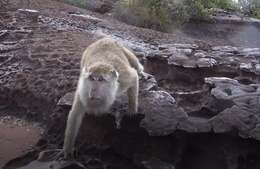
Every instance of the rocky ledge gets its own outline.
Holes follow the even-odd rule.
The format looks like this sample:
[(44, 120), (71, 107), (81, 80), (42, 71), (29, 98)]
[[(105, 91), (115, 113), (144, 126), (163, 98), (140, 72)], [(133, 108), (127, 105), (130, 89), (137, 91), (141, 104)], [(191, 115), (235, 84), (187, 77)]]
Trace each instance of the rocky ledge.
[[(203, 49), (199, 46), (195, 44), (165, 44), (158, 46), (157, 52), (150, 53), (145, 59), (145, 63), (146, 71), (155, 75), (145, 74), (140, 78), (140, 88), (139, 113), (144, 114), (144, 118), (140, 121), (140, 126), (146, 130), (152, 136), (162, 136), (172, 134), (177, 130), (181, 130), (193, 133), (211, 132), (220, 133), (224, 133), (237, 132), (238, 135), (244, 138), (252, 138), (260, 140), (260, 103), (259, 105), (260, 89), (259, 79), (260, 67), (259, 59), (260, 57), (260, 48), (240, 48), (229, 46), (222, 46), (210, 47)], [(127, 104), (121, 97), (114, 106), (112, 113), (127, 111)], [(70, 93), (61, 98), (59, 105), (62, 106), (66, 105), (71, 107), (73, 94)]]

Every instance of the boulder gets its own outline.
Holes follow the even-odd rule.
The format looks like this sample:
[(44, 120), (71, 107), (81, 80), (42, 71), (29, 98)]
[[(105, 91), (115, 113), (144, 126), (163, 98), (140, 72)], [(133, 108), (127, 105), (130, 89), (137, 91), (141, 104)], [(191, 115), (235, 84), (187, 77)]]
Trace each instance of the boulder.
[(38, 22), (39, 15), (39, 11), (31, 9), (18, 9), (15, 15), (17, 21), (19, 22), (23, 22), (27, 21), (28, 23), (28, 21), (33, 22)]
[(112, 9), (114, 4), (117, 0), (87, 0), (86, 5), (87, 8), (89, 9), (103, 14), (104, 13), (108, 12)]

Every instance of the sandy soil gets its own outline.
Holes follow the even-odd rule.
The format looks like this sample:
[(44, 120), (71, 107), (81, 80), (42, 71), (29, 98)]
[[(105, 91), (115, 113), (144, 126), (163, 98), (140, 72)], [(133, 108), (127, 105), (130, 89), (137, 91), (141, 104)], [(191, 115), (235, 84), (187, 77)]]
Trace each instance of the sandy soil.
[(25, 121), (21, 119), (19, 119), (9, 116), (4, 116), (6, 117), (1, 117), (0, 124), (0, 168), (7, 162), (10, 160), (20, 156), (29, 151), (30, 151), (40, 138), (42, 131), (42, 129), (40, 128), (35, 124), (30, 123)]

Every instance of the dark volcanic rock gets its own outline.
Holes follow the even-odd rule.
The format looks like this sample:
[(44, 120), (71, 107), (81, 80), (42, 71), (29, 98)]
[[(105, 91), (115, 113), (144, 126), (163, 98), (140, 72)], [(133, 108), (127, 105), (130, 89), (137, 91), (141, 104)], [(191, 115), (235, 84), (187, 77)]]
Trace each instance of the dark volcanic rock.
[(207, 78), (205, 82), (210, 83), (216, 86), (211, 92), (212, 96), (221, 102), (226, 103), (232, 103), (229, 106), (212, 119), (211, 124), (212, 122), (213, 129), (216, 133), (221, 132), (228, 132), (234, 130), (238, 131), (239, 135), (242, 137), (252, 137), (258, 140), (260, 140), (259, 136), (254, 132), (258, 130), (256, 126), (260, 123), (259, 113), (260, 115), (260, 105), (259, 99), (260, 95), (259, 91), (258, 86), (244, 85), (240, 84), (238, 81), (230, 79), (224, 78)]
[(172, 164), (164, 162), (158, 159), (149, 159), (151, 160), (144, 161), (142, 162), (145, 167), (145, 168), (150, 169), (175, 169), (175, 168)]
[(159, 136), (168, 135), (172, 133), (176, 130), (178, 123), (188, 118), (187, 114), (181, 109), (182, 108), (177, 107), (175, 100), (170, 94), (164, 91), (150, 91), (140, 96), (140, 106), (139, 106), (143, 114), (144, 111), (145, 117), (143, 121), (141, 121), (141, 126), (145, 128), (148, 132), (151, 135), (155, 136)]
[(83, 165), (75, 161), (76, 162), (59, 161), (52, 161), (44, 162), (36, 161), (32, 161), (31, 163), (23, 167), (19, 168), (20, 169), (86, 169)]
[(30, 9), (18, 9), (16, 13), (16, 19), (18, 22), (22, 22), (29, 21), (37, 23), (39, 15), (39, 11)]
[[(147, 55), (148, 62), (146, 66), (149, 73), (154, 74), (157, 80), (162, 81), (158, 85), (171, 93), (176, 99), (178, 108), (183, 108), (185, 114), (188, 114), (188, 118), (185, 118), (178, 122), (177, 129), (187, 131), (192, 133), (201, 132), (209, 132), (213, 131), (217, 133), (222, 132), (226, 132), (237, 131), (241, 137), (252, 137), (259, 140), (259, 135), (257, 135), (259, 119), (258, 117), (259, 111), (259, 77), (258, 73), (259, 69), (258, 62), (260, 61), (258, 56), (259, 48), (239, 48), (231, 46), (216, 46), (206, 51), (199, 49), (193, 45), (171, 45), (167, 44), (159, 47), (160, 51), (155, 55)], [(166, 52), (169, 57), (164, 57)], [(251, 73), (253, 74), (246, 74), (246, 72)], [(237, 78), (239, 81), (232, 79)], [(154, 71), (155, 69), (160, 71)], [(191, 52), (186, 51), (191, 50)]]
[(243, 72), (250, 72), (254, 73), (258, 75), (260, 71), (259, 60), (260, 48), (240, 48), (232, 46), (217, 46), (210, 48), (206, 51), (201, 49), (195, 44), (167, 44), (159, 46), (158, 50), (153, 52), (149, 53), (147, 58), (150, 59), (165, 60), (170, 65), (178, 66), (186, 68), (213, 68), (218, 69), (218, 67), (228, 67), (230, 72), (237, 71), (237, 68)]
[(114, 4), (117, 0), (87, 0), (86, 5), (87, 9), (89, 9), (100, 13), (104, 13), (108, 12), (112, 9)]

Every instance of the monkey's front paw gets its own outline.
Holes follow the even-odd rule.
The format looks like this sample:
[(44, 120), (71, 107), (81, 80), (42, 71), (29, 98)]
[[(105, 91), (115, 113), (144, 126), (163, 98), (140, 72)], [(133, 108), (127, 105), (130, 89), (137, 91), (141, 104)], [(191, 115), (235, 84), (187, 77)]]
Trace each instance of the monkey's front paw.
[(130, 108), (127, 113), (128, 116), (133, 116), (137, 114), (138, 113), (138, 109), (136, 108)]
[(64, 151), (64, 156), (62, 157), (66, 160), (71, 160), (75, 159), (75, 155), (74, 151), (69, 151), (71, 152)]
[(39, 153), (38, 158), (37, 160), (40, 161), (50, 161), (50, 160), (54, 161), (58, 161), (63, 160), (64, 152), (62, 149), (55, 149), (53, 150), (46, 150)]
[(116, 112), (115, 117), (116, 130), (117, 129), (121, 129), (121, 123), (123, 116), (120, 112)]
[(72, 153), (68, 154), (64, 154), (66, 153), (62, 150), (61, 151), (57, 153), (52, 156), (51, 160), (56, 161), (73, 161), (74, 159), (74, 154)]

